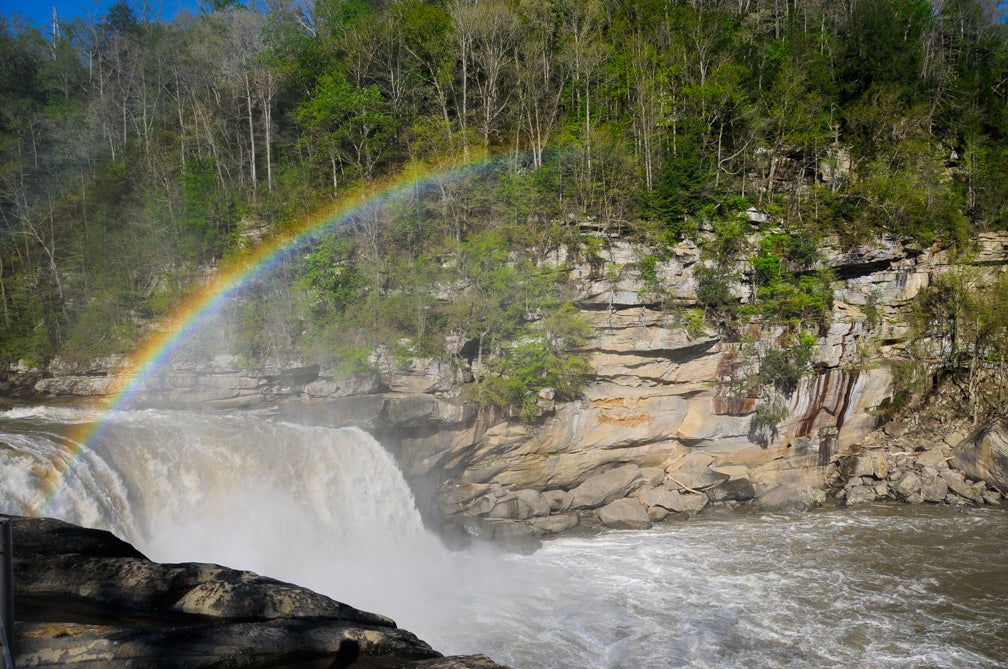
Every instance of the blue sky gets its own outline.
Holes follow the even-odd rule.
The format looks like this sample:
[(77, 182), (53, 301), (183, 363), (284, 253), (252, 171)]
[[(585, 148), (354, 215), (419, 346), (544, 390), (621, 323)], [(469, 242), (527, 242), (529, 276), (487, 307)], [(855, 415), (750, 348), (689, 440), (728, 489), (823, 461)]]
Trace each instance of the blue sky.
[[(53, 7), (56, 7), (60, 21), (69, 21), (75, 17), (87, 17), (100, 18), (116, 0), (0, 0), (0, 13), (7, 15), (19, 13), (25, 16), (37, 27), (44, 30), (48, 29)], [(199, 5), (199, 0), (147, 0), (153, 11), (163, 19), (169, 19), (184, 8), (195, 14)], [(142, 4), (142, 0), (131, 0), (130, 4), (135, 8)]]

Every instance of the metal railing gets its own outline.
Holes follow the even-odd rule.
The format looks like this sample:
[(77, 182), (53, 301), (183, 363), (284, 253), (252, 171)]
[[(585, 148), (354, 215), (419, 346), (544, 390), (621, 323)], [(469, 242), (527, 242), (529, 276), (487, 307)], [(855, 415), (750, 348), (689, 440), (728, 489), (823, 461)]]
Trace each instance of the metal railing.
[(2, 643), (2, 654), (0, 654), (0, 664), (3, 669), (15, 669), (13, 658), (14, 621), (13, 604), (13, 569), (11, 524), (9, 518), (0, 518), (0, 643)]

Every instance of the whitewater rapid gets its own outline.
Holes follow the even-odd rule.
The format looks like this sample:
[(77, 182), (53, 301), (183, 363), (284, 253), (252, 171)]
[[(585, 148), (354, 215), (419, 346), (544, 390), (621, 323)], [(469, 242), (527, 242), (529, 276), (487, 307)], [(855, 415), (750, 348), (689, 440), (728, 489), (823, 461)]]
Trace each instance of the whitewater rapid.
[(939, 507), (877, 507), (798, 514), (707, 516), (645, 532), (611, 532), (592, 538), (559, 538), (531, 556), (505, 555), (488, 547), (452, 553), (424, 528), (412, 494), (390, 455), (363, 430), (296, 425), (268, 412), (125, 411), (108, 413), (91, 448), (80, 449), (72, 435), (85, 433), (94, 415), (79, 410), (37, 408), (0, 412), (0, 513), (37, 513), (115, 532), (155, 560), (215, 562), (301, 584), (358, 607), (388, 615), (444, 653), (485, 653), (517, 669), (603, 667), (987, 667), (1008, 665), (1008, 513), (990, 509), (961, 512)]

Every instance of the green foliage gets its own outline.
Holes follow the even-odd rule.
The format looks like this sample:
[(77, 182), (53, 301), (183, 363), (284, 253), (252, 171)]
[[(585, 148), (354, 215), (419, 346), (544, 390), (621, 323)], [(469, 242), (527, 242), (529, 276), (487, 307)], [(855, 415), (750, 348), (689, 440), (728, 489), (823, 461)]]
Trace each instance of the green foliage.
[(712, 201), (707, 191), (712, 175), (709, 158), (701, 149), (703, 142), (698, 131), (686, 132), (677, 139), (674, 149), (666, 157), (658, 173), (654, 190), (650, 196), (649, 209), (652, 213), (665, 223), (669, 230), (679, 237), (687, 228), (687, 218)]
[(88, 307), (77, 314), (68, 332), (64, 343), (66, 351), (73, 360), (88, 361), (114, 354), (119, 354), (128, 349), (139, 333), (139, 329), (129, 310), (122, 300), (91, 301)]
[(807, 271), (818, 261), (818, 250), (814, 236), (803, 230), (792, 234), (776, 233), (766, 235), (760, 242), (758, 255), (750, 259), (756, 291), (756, 301), (744, 311), (772, 323), (796, 326), (816, 325), (821, 331), (827, 327), (831, 317), (833, 296), (832, 287), (832, 275), (824, 270), (813, 272)]
[(587, 380), (590, 369), (586, 361), (579, 356), (557, 352), (544, 341), (538, 340), (519, 344), (507, 348), (487, 365), (487, 374), (472, 391), (475, 401), (482, 405), (491, 405), (515, 409), (522, 422), (533, 422), (539, 415), (540, 394), (550, 390), (556, 400), (564, 401), (574, 399), (580, 395)]
[(882, 420), (890, 420), (898, 416), (912, 406), (928, 390), (929, 382), (925, 366), (919, 362), (909, 361), (899, 361), (890, 367), (892, 378), (892, 394), (876, 409), (876, 413)]
[(344, 312), (353, 301), (359, 299), (364, 282), (362, 277), (352, 261), (350, 241), (332, 233), (321, 238), (311, 249), (304, 261), (298, 286), (309, 291), (315, 303), (315, 311), (338, 314)]
[[(974, 269), (960, 269), (937, 277), (907, 306), (906, 317), (913, 334), (915, 345), (911, 349), (906, 374), (915, 373), (914, 380), (931, 371), (936, 371), (956, 384), (961, 391), (962, 411), (976, 420), (985, 415), (1000, 416), (1004, 414), (1004, 398), (1008, 383), (1005, 364), (1008, 359), (1008, 277), (1002, 273), (991, 282)], [(896, 386), (893, 402), (897, 408), (920, 396)]]
[(801, 377), (809, 370), (817, 341), (816, 337), (809, 333), (803, 332), (798, 337), (797, 341), (782, 349), (772, 348), (766, 351), (760, 358), (759, 370), (756, 379), (758, 383), (771, 386), (776, 390), (786, 396), (790, 396), (796, 390)]
[(704, 312), (698, 309), (689, 309), (683, 315), (683, 320), (687, 334), (693, 339), (703, 334), (705, 329)]
[(219, 256), (223, 250), (226, 238), (232, 227), (221, 201), (222, 197), (218, 189), (217, 178), (214, 162), (209, 159), (195, 158), (186, 162), (180, 176), (180, 195), (182, 211), (180, 218), (182, 233), (180, 243), (185, 260), (190, 263), (197, 264)]
[(923, 93), (922, 89), (929, 82), (921, 77), (925, 55), (924, 39), (932, 17), (932, 5), (926, 0), (857, 0), (852, 5), (851, 16), (845, 35), (845, 51), (840, 74), (845, 92), (850, 96), (857, 96), (873, 85), (890, 84), (898, 86), (911, 102)]
[[(93, 25), (71, 24), (54, 44), (38, 30), (0, 16), (0, 301), (4, 349), (44, 356), (78, 344), (92, 326), (112, 320), (108, 338), (94, 348), (129, 347), (130, 328), (117, 329), (114, 308), (123, 308), (122, 324), (164, 311), (223, 257), (243, 252), (255, 239), (284, 232), (349, 188), (406, 172), (431, 174), (480, 147), (507, 158), (491, 168), (433, 178), (430, 196), (404, 195), (401, 209), (361, 218), (339, 248), (311, 248), (284, 314), (248, 314), (255, 328), (286, 323), (248, 351), (273, 354), (300, 341), (340, 335), (360, 347), (403, 340), (410, 355), (439, 351), (438, 338), (453, 328), (476, 337), (488, 357), (526, 337), (532, 324), (565, 301), (556, 277), (534, 268), (560, 245), (580, 249), (598, 276), (616, 271), (601, 260), (608, 235), (634, 233), (657, 249), (636, 268), (659, 298), (656, 270), (671, 244), (714, 226), (698, 276), (698, 299), (710, 317), (732, 322), (740, 311), (728, 288), (743, 282), (726, 271), (742, 256), (752, 259), (752, 305), (741, 312), (790, 327), (825, 325), (830, 308), (829, 277), (817, 272), (818, 230), (838, 231), (845, 245), (888, 232), (965, 247), (977, 230), (1008, 229), (1008, 114), (1003, 83), (1008, 75), (1008, 34), (994, 3), (854, 0), (840, 9), (821, 0), (798, 4), (572, 2), (439, 3), (320, 0), (310, 4), (270, 3), (270, 12), (232, 0), (216, 0), (186, 22), (157, 23), (120, 1)], [(785, 228), (750, 250), (745, 207), (757, 206)], [(592, 224), (600, 236), (587, 236), (575, 222)], [(819, 167), (828, 161), (836, 167), (828, 180)]]
[(739, 299), (731, 293), (730, 285), (738, 279), (717, 265), (710, 266), (698, 264), (694, 268), (694, 276), (697, 282), (696, 294), (698, 303), (703, 307), (706, 312), (719, 319), (733, 320), (739, 309), (740, 304)]

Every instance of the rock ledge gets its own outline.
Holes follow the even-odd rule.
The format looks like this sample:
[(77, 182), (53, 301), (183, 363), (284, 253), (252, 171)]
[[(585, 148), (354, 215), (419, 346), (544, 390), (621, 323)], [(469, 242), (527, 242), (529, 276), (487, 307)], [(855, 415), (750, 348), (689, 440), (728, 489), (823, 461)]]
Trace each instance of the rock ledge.
[(210, 564), (160, 564), (150, 561), (132, 547), (107, 532), (82, 528), (58, 520), (14, 518), (12, 523), (15, 593), (15, 660), (17, 667), (103, 667), (188, 668), (314, 667), (502, 669), (486, 656), (445, 658), (411, 633), (400, 629), (388, 618), (356, 609), (306, 589), (250, 573)]

